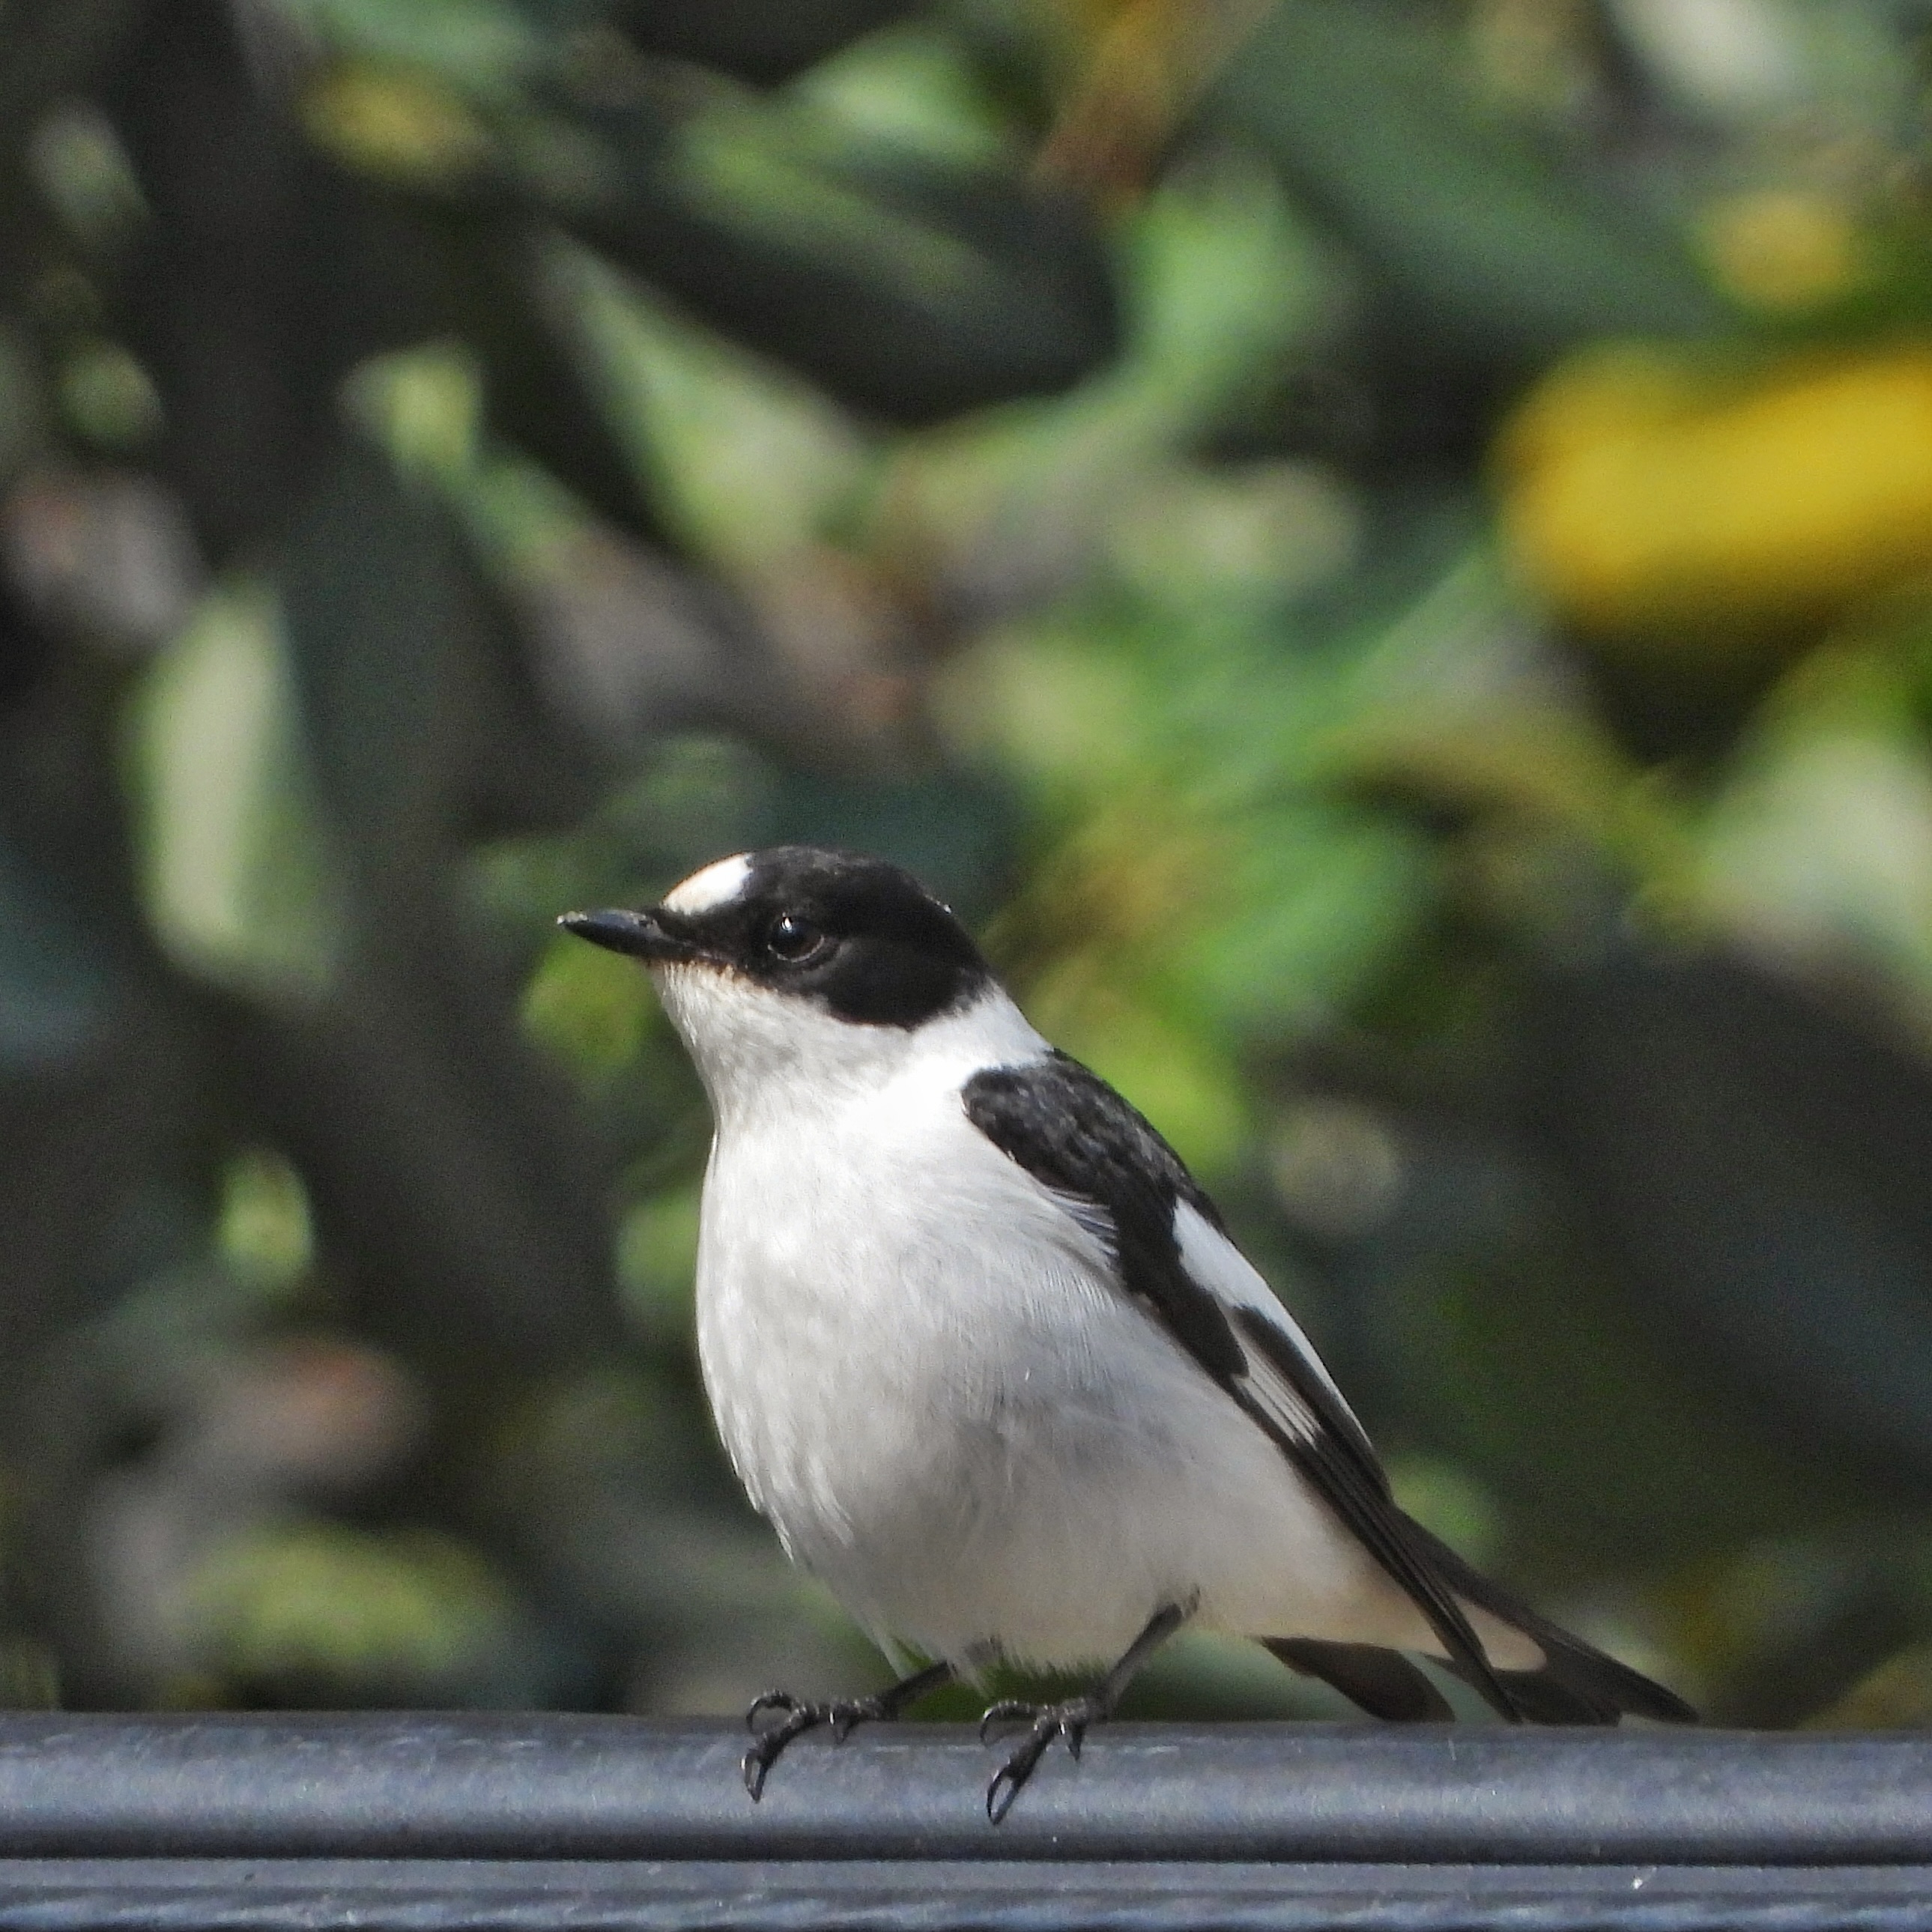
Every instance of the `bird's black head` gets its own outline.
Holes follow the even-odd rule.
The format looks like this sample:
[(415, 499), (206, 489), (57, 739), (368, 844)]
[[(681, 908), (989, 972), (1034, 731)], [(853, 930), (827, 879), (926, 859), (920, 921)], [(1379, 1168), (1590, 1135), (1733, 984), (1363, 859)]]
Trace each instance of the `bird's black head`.
[(659, 906), (640, 911), (606, 910), (564, 915), (560, 923), (584, 938), (658, 966), (707, 966), (811, 1002), (852, 1024), (910, 1028), (969, 1003), (991, 980), (990, 971), (970, 936), (950, 910), (902, 868), (868, 856), (808, 846), (782, 846), (735, 856), (704, 868), (670, 891)]

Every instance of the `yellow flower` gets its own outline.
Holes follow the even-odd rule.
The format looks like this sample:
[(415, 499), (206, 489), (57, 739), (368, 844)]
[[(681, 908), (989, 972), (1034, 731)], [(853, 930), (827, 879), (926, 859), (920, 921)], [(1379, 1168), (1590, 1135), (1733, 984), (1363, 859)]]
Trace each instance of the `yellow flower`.
[(1858, 599), (1932, 572), (1932, 346), (1910, 343), (1875, 352), (1801, 361), (1747, 382), (1706, 376), (1652, 354), (1602, 356), (1559, 372), (1534, 393), (1498, 446), (1506, 542), (1519, 576), (1565, 620), (1593, 633), (1678, 634), (1696, 630), (1716, 647), (1805, 631)]

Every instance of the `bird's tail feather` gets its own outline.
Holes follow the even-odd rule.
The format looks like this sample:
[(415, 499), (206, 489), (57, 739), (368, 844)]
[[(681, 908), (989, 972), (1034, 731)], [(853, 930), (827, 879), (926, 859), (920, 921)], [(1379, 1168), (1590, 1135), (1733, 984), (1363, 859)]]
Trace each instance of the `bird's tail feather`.
[[(1672, 1723), (1696, 1723), (1696, 1712), (1676, 1694), (1548, 1620), (1472, 1567), (1447, 1545), (1411, 1520), (1410, 1527), (1418, 1550), (1443, 1576), (1456, 1596), (1532, 1639), (1544, 1652), (1544, 1664), (1534, 1671), (1500, 1670), (1494, 1674), (1514, 1708), (1512, 1714), (1529, 1721), (1548, 1724), (1612, 1725), (1627, 1714)], [(1480, 1690), (1486, 1688), (1453, 1659), (1447, 1666)]]
[[(1611, 1726), (1627, 1714), (1672, 1723), (1695, 1723), (1697, 1714), (1677, 1696), (1544, 1618), (1478, 1571), (1433, 1535), (1404, 1516), (1400, 1520), (1411, 1564), (1442, 1585), (1466, 1611), (1473, 1608), (1530, 1637), (1543, 1652), (1545, 1661), (1536, 1670), (1480, 1669), (1472, 1659), (1438, 1659), (1510, 1720), (1550, 1724)], [(1422, 1669), (1400, 1652), (1375, 1646), (1300, 1638), (1268, 1638), (1264, 1646), (1290, 1668), (1325, 1682), (1372, 1716), (1398, 1723), (1447, 1719), (1454, 1713)]]
[(1400, 1652), (1376, 1646), (1305, 1638), (1262, 1639), (1264, 1646), (1280, 1660), (1298, 1672), (1324, 1681), (1372, 1717), (1395, 1722), (1446, 1720), (1454, 1715), (1447, 1700), (1419, 1666)]

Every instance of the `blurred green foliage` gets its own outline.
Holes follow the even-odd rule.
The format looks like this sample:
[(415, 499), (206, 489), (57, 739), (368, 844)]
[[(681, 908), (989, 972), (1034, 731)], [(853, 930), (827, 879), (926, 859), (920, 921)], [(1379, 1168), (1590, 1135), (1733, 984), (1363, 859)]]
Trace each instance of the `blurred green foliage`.
[[(1920, 0), (10, 0), (0, 23), (0, 1700), (98, 1704), (427, 1702), (726, 1710), (770, 1682), (862, 1686), (878, 1663), (746, 1511), (710, 1440), (688, 1335), (704, 1103), (641, 976), (554, 931), (568, 906), (645, 899), (720, 853), (784, 838), (874, 848), (914, 867), (971, 920), (1042, 1027), (1123, 1087), (1175, 1139), (1360, 1401), (1407, 1504), (1464, 1550), (1726, 1719), (1924, 1723), (1932, 1606), (1932, 186)], [(1260, 1654), (1194, 1640), (1147, 1678), (1143, 1710), (1329, 1711)]]

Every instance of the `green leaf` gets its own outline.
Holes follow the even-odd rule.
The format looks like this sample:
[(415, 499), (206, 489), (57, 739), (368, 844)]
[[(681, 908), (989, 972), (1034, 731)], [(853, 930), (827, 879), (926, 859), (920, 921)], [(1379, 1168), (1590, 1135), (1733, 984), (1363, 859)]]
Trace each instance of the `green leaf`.
[(685, 0), (521, 0), (524, 12), (553, 28), (579, 28), (606, 22), (650, 54), (702, 64), (754, 82), (776, 82), (809, 66), (855, 38), (908, 10), (908, 0), (710, 0), (699, 6)]
[(677, 297), (721, 329), (786, 361), (848, 402), (896, 422), (923, 422), (1006, 398), (1064, 388), (1114, 352), (1117, 328), (1110, 267), (1093, 224), (1072, 202), (1012, 173), (878, 142), (832, 142), (811, 122), (720, 92), (694, 111), (662, 98), (559, 103), (564, 130), (526, 147), (532, 188), (562, 224)]
[(754, 580), (787, 551), (821, 542), (856, 494), (868, 470), (868, 449), (846, 412), (787, 370), (753, 356), (657, 302), (583, 248), (564, 244), (554, 251), (545, 269), (559, 306), (572, 315), (578, 344), (639, 472), (650, 477), (652, 494), (685, 550), (743, 580)]
[(298, 1517), (247, 1529), (216, 1541), (182, 1580), (180, 1615), (202, 1664), (222, 1681), (315, 1702), (472, 1701), (488, 1694), (524, 1634), (519, 1610), (502, 1582), (470, 1548), (435, 1530), (364, 1530)]
[(1666, 223), (1541, 148), (1527, 132), (1484, 110), (1458, 75), (1459, 44), (1450, 28), (1426, 10), (1379, 0), (1280, 0), (1246, 46), (1231, 60), (1204, 111), (1210, 124), (1233, 127), (1258, 143), (1344, 239), (1358, 249), (1399, 312), (1435, 346), (1483, 364), (1538, 364), (1579, 341), (1604, 334), (1691, 335), (1723, 328), (1728, 315)]
[(1832, 646), (1814, 652), (1787, 674), (1751, 719), (1705, 816), (1699, 841), (1694, 910), (1755, 947), (1828, 977), (1851, 970), (1874, 976), (1915, 1014), (1932, 1016), (1932, 766), (1908, 669), (1887, 649)]
[(491, 428), (539, 463), (597, 514), (640, 536), (658, 539), (663, 532), (646, 496), (644, 475), (613, 421), (616, 410), (606, 386), (598, 383), (575, 322), (578, 305), (560, 278), (554, 261), (526, 232), (507, 232), (483, 237), (470, 264), (473, 276), (458, 304), (458, 318), (482, 359), (486, 416)]
[(478, 95), (500, 94), (541, 63), (546, 51), (543, 38), (522, 8), (504, 0), (276, 0), (277, 8), (290, 16), (305, 35), (337, 53), (428, 70)]
[(222, 986), (276, 1001), (312, 1002), (323, 994), (339, 968), (345, 943), (345, 899), (340, 854), (322, 811), (304, 736), (288, 645), (273, 596), (260, 581), (240, 581), (209, 596), (191, 624), (151, 666), (131, 701), (129, 724), (142, 888), (152, 926), (164, 949), (184, 970)]

